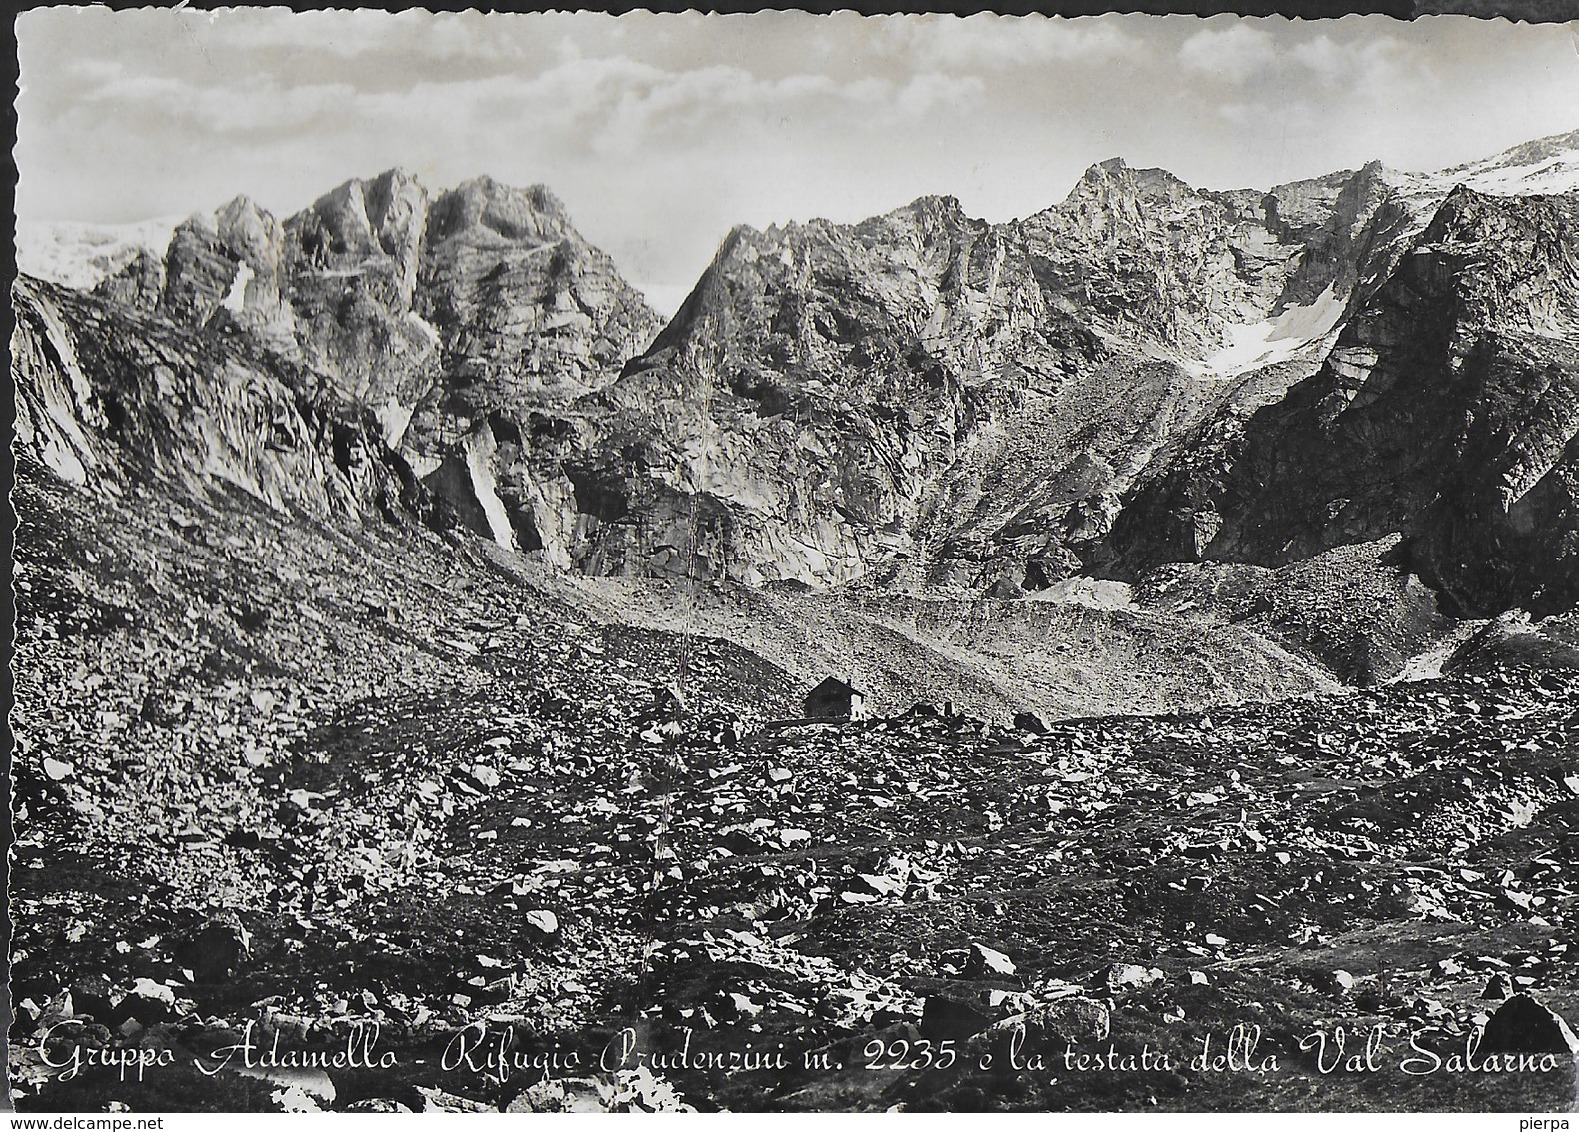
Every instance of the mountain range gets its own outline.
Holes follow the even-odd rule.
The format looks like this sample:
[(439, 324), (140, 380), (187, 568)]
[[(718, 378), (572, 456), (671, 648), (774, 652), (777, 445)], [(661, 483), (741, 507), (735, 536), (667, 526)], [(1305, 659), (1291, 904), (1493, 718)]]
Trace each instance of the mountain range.
[(411, 517), (464, 528), (559, 572), (1020, 598), (1084, 577), (1136, 583), (1165, 563), (1223, 563), (1279, 569), (1342, 547), (1392, 538), (1391, 565), (1426, 582), (1446, 613), (1484, 617), (1512, 607), (1552, 613), (1579, 599), (1579, 131), (1435, 175), (1400, 173), (1377, 164), (1264, 190), (1208, 191), (1116, 159), (1092, 166), (1059, 204), (1000, 225), (969, 217), (954, 197), (927, 197), (853, 225), (819, 221), (731, 231), (677, 314), (665, 324), (545, 187), (511, 188), (484, 176), (437, 195), (400, 169), (343, 184), (283, 221), (243, 196), (170, 226), (157, 221), (125, 234), (87, 228), (25, 229), (19, 237), (21, 275), (14, 360), (21, 448), (69, 482), (108, 489), (151, 478), (197, 496), (240, 492), (276, 507), (364, 522)]
[[(12, 351), (16, 428), (9, 1088), (18, 1110), (1232, 1110), (1555, 1111), (1572, 1107), (1579, 882), (1579, 133), (1429, 176), (1371, 166), (1261, 191), (1199, 191), (1165, 172), (1104, 161), (1047, 210), (996, 225), (932, 196), (864, 221), (733, 230), (675, 317), (663, 321), (546, 190), (478, 179), (436, 194), (399, 170), (343, 184), (284, 219), (242, 196), (212, 212), (115, 231), (83, 225), (22, 232)], [(1407, 1036), (1412, 1050), (1551, 1052), (1553, 1072), (1414, 1072), (1383, 1053), (1376, 1073), (1337, 1072), (1310, 1034)], [(833, 675), (864, 694), (870, 719), (807, 719), (806, 693)], [(1276, 1069), (1223, 1074), (1194, 1060), (1249, 1029)], [(311, 1072), (225, 1060), (266, 1043)], [(349, 1041), (366, 1032), (381, 1056), (340, 1069)], [(898, 1059), (900, 1050), (960, 1050), (958, 1065)], [(611, 1038), (649, 1060), (608, 1066)], [(1074, 1054), (1115, 1070), (1047, 1071)]]

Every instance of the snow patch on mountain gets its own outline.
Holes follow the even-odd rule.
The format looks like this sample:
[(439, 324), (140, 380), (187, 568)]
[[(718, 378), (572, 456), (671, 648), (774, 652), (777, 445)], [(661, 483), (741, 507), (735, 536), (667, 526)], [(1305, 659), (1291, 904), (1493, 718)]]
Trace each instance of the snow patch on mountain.
[(185, 217), (174, 216), (118, 225), (71, 222), (18, 221), (16, 235), (17, 268), (21, 272), (78, 290), (89, 290), (130, 263), (143, 250), (162, 256), (174, 231)]
[(406, 434), (415, 406), (407, 406), (394, 399), (391, 399), (373, 411), (385, 443), (392, 450), (399, 448)]
[(1579, 190), (1579, 130), (1569, 134), (1540, 139), (1514, 148), (1488, 158), (1443, 171), (1433, 178), (1449, 187), (1461, 183), (1474, 190), (1489, 195), (1541, 195), (1560, 194)]
[(495, 542), (505, 550), (515, 550), (516, 544), (507, 509), (497, 493), (493, 467), (496, 445), (492, 431), (485, 424), (469, 432), (463, 441), (466, 464), (475, 498), (482, 509)]
[(1545, 195), (1560, 194), (1579, 190), (1579, 152), (1554, 156), (1530, 165), (1485, 169), (1467, 178), (1464, 182), (1468, 187), (1488, 195)]
[(231, 283), (228, 293), (220, 302), (223, 307), (233, 312), (239, 313), (244, 311), (247, 287), (254, 274), (250, 265), (243, 261), (238, 264), (238, 269)]
[(1426, 229), (1435, 209), (1459, 184), (1487, 196), (1515, 197), (1564, 194), (1579, 191), (1579, 132), (1532, 142), (1486, 159), (1432, 173), (1405, 172), (1387, 168), (1382, 172), (1388, 184), (1407, 201), (1416, 220), (1404, 236), (1411, 237)]
[(1229, 377), (1249, 370), (1290, 360), (1311, 344), (1323, 340), (1337, 328), (1343, 316), (1347, 304), (1335, 293), (1336, 282), (1330, 284), (1311, 304), (1287, 307), (1273, 318), (1251, 323), (1231, 325), (1226, 328), (1227, 341), (1214, 352), (1188, 368), (1198, 376)]

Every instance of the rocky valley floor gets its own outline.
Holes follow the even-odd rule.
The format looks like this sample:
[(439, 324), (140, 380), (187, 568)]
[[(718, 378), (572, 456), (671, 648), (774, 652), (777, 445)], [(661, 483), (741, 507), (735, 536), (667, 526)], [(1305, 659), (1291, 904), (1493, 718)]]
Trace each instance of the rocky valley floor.
[[(890, 673), (880, 719), (846, 726), (795, 721), (810, 659), (726, 641), (720, 605), (686, 614), (687, 594), (650, 595), (639, 618), (613, 587), (529, 585), (475, 541), (413, 530), (314, 528), (235, 500), (201, 506), (131, 489), (113, 510), (24, 467), (15, 496), (18, 532), (11, 1073), (17, 1109), (885, 1109), (1569, 1109), (1575, 1066), (1505, 1068), (1495, 1038), (1545, 1024), (1526, 992), (1560, 1014), (1579, 1016), (1572, 924), (1579, 906), (1579, 669), (1490, 655), (1447, 676), (1351, 688), (1300, 633), (1282, 632), (1255, 579), (1148, 599), (1177, 635), (1124, 634), (1161, 650), (1156, 699), (1141, 696), (1129, 653), (1099, 670), (1111, 609), (1050, 613), (1047, 671), (1064, 643), (1091, 673), (1050, 720), (1007, 726), (999, 672), (960, 716), (896, 702), (908, 685)], [(1012, 654), (1012, 643), (938, 633), (913, 611), (867, 620), (910, 625), (930, 656)], [(1180, 691), (1179, 633), (1239, 685)], [(1242, 635), (1227, 645), (1198, 607), (1231, 591)], [(775, 617), (813, 628), (840, 618), (778, 596)], [(664, 729), (663, 687), (686, 690), (684, 726)], [(1403, 618), (1393, 644), (1432, 644)]]

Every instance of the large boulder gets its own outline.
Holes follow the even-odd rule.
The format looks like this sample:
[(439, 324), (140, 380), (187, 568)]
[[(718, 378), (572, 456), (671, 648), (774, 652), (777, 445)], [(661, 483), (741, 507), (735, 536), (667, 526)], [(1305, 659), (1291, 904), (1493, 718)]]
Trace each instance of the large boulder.
[(191, 971), (196, 983), (224, 982), (252, 957), (251, 935), (235, 913), (225, 910), (204, 919), (173, 940), (172, 956), (180, 966)]
[(1495, 1011), (1485, 1025), (1479, 1047), (1480, 1053), (1554, 1053), (1579, 1064), (1579, 1039), (1565, 1019), (1527, 993), (1519, 993), (1508, 998)]

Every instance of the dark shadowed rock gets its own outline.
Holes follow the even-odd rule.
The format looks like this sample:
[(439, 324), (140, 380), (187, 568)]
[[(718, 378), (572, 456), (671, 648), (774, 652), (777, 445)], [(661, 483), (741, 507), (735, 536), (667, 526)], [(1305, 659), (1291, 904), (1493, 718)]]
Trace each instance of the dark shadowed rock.
[(1481, 994), (1482, 999), (1498, 1001), (1502, 1001), (1509, 998), (1512, 990), (1511, 984), (1507, 976), (1498, 971), (1491, 976)]
[(920, 1029), (922, 1037), (935, 1040), (964, 1038), (981, 1031), (991, 1024), (995, 1014), (981, 1003), (947, 995), (928, 995), (924, 1001)]
[(1027, 734), (1036, 735), (1047, 734), (1050, 730), (1049, 722), (1036, 713), (1024, 712), (1016, 714), (1013, 718), (1013, 724), (1015, 728)]
[(1437, 591), (1449, 613), (1487, 615), (1517, 604), (1540, 615), (1571, 608), (1579, 597), (1573, 532), (1579, 519), (1573, 439), (1579, 429), (1579, 278), (1572, 269), (1572, 249), (1579, 237), (1579, 197), (1492, 197), (1459, 188), (1444, 202), (1398, 264), (1358, 306), (1318, 371), (1245, 419), (1226, 417), (1196, 431), (1179, 460), (1150, 472), (1116, 524), (1108, 545), (1135, 567), (1159, 560), (1201, 558), (1281, 566), (1335, 547), (1402, 533), (1398, 562)]
[(128, 1019), (134, 1019), (145, 1027), (170, 1019), (175, 1014), (176, 998), (172, 988), (151, 978), (142, 977), (135, 980), (130, 990), (115, 1006), (109, 1019), (104, 1020), (104, 1024), (117, 1029)]
[(1479, 1049), (1483, 1053), (1556, 1053), (1579, 1063), (1579, 1039), (1563, 1018), (1528, 994), (1520, 993), (1509, 998), (1498, 1007), (1485, 1025)]
[(192, 971), (196, 982), (217, 982), (226, 979), (251, 957), (251, 935), (234, 913), (226, 911), (206, 920), (175, 939), (172, 945), (172, 956), (179, 965)]
[(90, 1017), (94, 1020), (102, 1022), (112, 1016), (116, 994), (111, 981), (101, 973), (82, 977), (72, 982), (70, 991), (75, 1015)]

